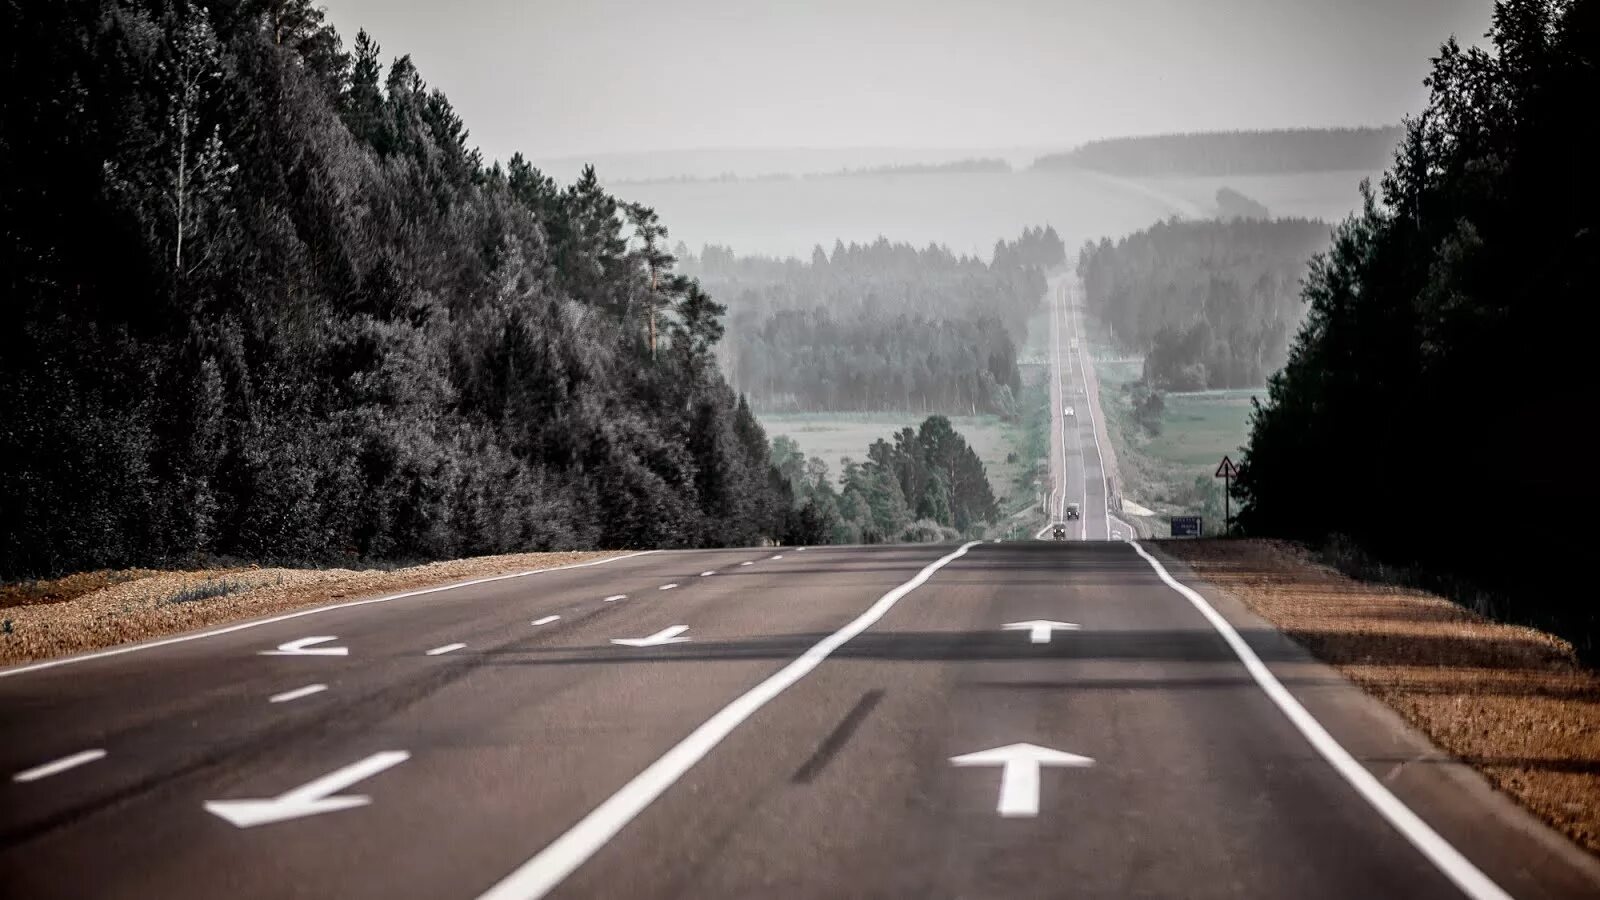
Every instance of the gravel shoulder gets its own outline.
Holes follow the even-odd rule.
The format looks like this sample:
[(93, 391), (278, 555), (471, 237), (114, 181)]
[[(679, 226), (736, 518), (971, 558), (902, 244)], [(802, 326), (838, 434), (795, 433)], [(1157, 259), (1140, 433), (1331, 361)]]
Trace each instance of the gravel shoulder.
[(1432, 594), (1355, 580), (1315, 561), (1305, 549), (1278, 541), (1162, 541), (1161, 550), (1185, 561), (1211, 585), (1226, 591), (1396, 711), (1442, 749), (1476, 768), (1494, 785), (1593, 854), (1600, 854), (1600, 674), (1580, 664), (1569, 643), (1534, 629), (1494, 622)]
[(577, 551), (515, 554), (452, 560), (389, 570), (307, 569), (240, 567), (179, 571), (135, 569), (76, 574), (59, 579), (0, 586), (0, 665), (23, 663), (160, 637), (298, 609), (478, 577), (544, 569), (615, 556), (614, 552)]

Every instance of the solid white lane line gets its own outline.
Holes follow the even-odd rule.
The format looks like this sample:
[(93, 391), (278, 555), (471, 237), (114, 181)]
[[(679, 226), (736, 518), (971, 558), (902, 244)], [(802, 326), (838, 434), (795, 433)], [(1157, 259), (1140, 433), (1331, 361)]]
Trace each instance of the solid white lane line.
[(546, 847), (480, 896), (480, 900), (531, 900), (547, 895), (756, 711), (810, 673), (840, 647), (880, 620), (899, 600), (929, 580), (940, 569), (960, 557), (979, 542), (973, 541), (927, 565), (908, 581), (886, 593), (851, 622), (727, 705)]
[(675, 588), (679, 585), (676, 583), (669, 583), (659, 587), (658, 590), (663, 591), (670, 590)]
[(599, 560), (481, 578), (458, 583), (404, 592), (385, 596), (323, 606), (211, 630), (50, 660), (12, 668), (0, 669), (0, 677), (7, 677), (54, 667), (220, 635), (338, 609), (381, 603), (417, 596), (463, 588), (481, 584), (545, 573), (602, 565), (652, 553), (657, 551), (640, 551)]
[(466, 643), (453, 643), (431, 649), (426, 651), (426, 655), (431, 656), (446, 654), (465, 647)]
[(1411, 810), (1353, 757), (1326, 729), (1282, 684), (1241, 637), (1231, 624), (1197, 592), (1173, 578), (1161, 563), (1136, 541), (1129, 541), (1135, 550), (1147, 561), (1165, 584), (1187, 599), (1224, 639), (1259, 686), (1322, 757), (1382, 816), (1464, 893), (1474, 900), (1511, 900), (1510, 896)]
[(560, 619), (561, 615), (549, 615), (532, 621), (532, 625), (543, 625), (552, 623)]
[(269, 698), (270, 703), (279, 703), (291, 701), (315, 694), (326, 690), (327, 686), (323, 684), (312, 684), (304, 687), (274, 695)]
[(714, 570), (710, 571), (705, 571), (700, 573), (700, 577), (706, 577), (711, 576), (717, 574)]
[(84, 751), (16, 773), (13, 777), (14, 782), (27, 783), (57, 774), (87, 763), (102, 759), (108, 754), (102, 749), (94, 749)]
[(616, 595), (612, 595), (604, 598), (604, 602), (608, 603), (627, 599), (627, 594), (618, 594)]

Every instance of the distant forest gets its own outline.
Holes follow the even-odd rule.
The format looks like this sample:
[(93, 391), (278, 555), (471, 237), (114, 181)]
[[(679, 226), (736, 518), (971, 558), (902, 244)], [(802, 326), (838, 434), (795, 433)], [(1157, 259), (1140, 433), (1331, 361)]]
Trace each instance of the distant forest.
[(846, 543), (921, 542), (955, 539), (997, 518), (999, 509), (980, 459), (944, 416), (931, 416), (916, 429), (904, 428), (889, 441), (880, 439), (867, 448), (865, 461), (844, 460), (840, 487), (835, 488), (825, 460), (804, 457), (795, 441), (782, 435), (772, 440), (772, 459), (798, 504), (795, 540), (802, 543)]
[(747, 544), (787, 534), (792, 505), (789, 483), (770, 466), (766, 435), (715, 364), (723, 311), (692, 281), (674, 274), (655, 213), (607, 195), (592, 172), (562, 188), (521, 159), (485, 166), (452, 106), (405, 55), (388, 62), (364, 32), (348, 50), (309, 0), (128, 3), (10, 3), (0, 66), (0, 266), (7, 283), (0, 332), (0, 568), (3, 577), (219, 557), (306, 561), (433, 558), (540, 548)]
[(694, 176), (688, 175), (654, 178), (630, 179), (610, 182), (614, 186), (673, 183), (715, 183), (767, 181), (781, 181), (851, 177), (870, 177), (914, 175), (993, 173), (1011, 173), (1013, 168), (1005, 160), (996, 158), (974, 158), (941, 163), (918, 163), (846, 168), (826, 172), (792, 173), (769, 173), (741, 176), (730, 172), (715, 176)]
[(1103, 323), (1118, 346), (1145, 354), (1144, 380), (1152, 389), (1174, 391), (1261, 386), (1283, 362), (1304, 310), (1298, 291), (1309, 259), (1329, 243), (1330, 226), (1319, 221), (1302, 219), (1181, 221), (1173, 219), (1113, 242), (1108, 239), (1083, 246), (1077, 268), (1084, 284), (1087, 308)]
[(1600, 170), (1593, 157), (1600, 140), (1600, 3), (1504, 0), (1496, 4), (1487, 50), (1446, 42), (1433, 63), (1427, 107), (1406, 124), (1394, 164), (1310, 269), (1304, 293), (1309, 313), (1288, 360), (1256, 414), (1236, 493), (1246, 503), (1239, 522), (1250, 533), (1320, 541), (1342, 535), (1392, 572), (1409, 570), (1427, 586), (1448, 591), (1483, 612), (1556, 631), (1593, 659), (1600, 659), (1600, 605), (1582, 581), (1598, 504), (1592, 434), (1595, 299), (1600, 296)]
[(1116, 138), (1092, 141), (1070, 151), (1040, 157), (1032, 166), (1039, 171), (1085, 169), (1126, 176), (1155, 176), (1168, 175), (1211, 176), (1294, 173), (1343, 170), (1378, 170), (1390, 162), (1392, 151), (1402, 136), (1400, 127), (1375, 128), (1295, 129), (1193, 133)]
[(731, 310), (724, 353), (731, 380), (762, 411), (918, 411), (952, 413), (1012, 413), (1020, 386), (1016, 351), (1046, 289), (1045, 269), (1065, 262), (1064, 244), (1052, 228), (1028, 228), (1016, 242), (1000, 241), (989, 264), (933, 245), (923, 249), (882, 239), (867, 245), (836, 243), (831, 255), (816, 247), (810, 261), (736, 256), (728, 249), (710, 245), (698, 258), (680, 250), (682, 269)]

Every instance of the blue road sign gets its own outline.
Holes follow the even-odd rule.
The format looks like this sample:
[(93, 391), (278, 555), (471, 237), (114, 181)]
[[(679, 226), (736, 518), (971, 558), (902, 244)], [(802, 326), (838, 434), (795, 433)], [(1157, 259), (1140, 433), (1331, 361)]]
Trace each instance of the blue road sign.
[(1170, 520), (1170, 533), (1172, 537), (1187, 536), (1200, 536), (1202, 532), (1202, 520), (1200, 516), (1172, 516)]

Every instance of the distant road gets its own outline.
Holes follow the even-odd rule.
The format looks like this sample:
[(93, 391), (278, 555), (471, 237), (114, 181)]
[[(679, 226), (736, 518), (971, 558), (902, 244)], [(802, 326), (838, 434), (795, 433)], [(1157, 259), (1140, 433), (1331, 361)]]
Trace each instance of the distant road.
[(1023, 542), (954, 545), (663, 552), (308, 615), (51, 667), (0, 669), (0, 894), (9, 897), (667, 898), (868, 897), (1500, 898), (1594, 897), (1600, 889), (1592, 863), (1455, 765), (1438, 758), (1389, 712), (1238, 607), (1185, 594), (1130, 542)]
[[(1082, 334), (1072, 294), (1075, 278), (1065, 275), (1050, 282), (1051, 330), (1050, 384), (1052, 403), (1051, 453), (1050, 468), (1052, 489), (1050, 515), (1052, 521), (1064, 521), (1066, 504), (1079, 503), (1081, 519), (1069, 523), (1068, 536), (1080, 540), (1108, 540), (1115, 533), (1120, 538), (1133, 538), (1134, 531), (1112, 515), (1107, 493), (1108, 485), (1104, 468), (1102, 440), (1095, 422), (1096, 414), (1086, 392), (1088, 345)], [(1039, 535), (1048, 538), (1049, 525)], [(1066, 416), (1065, 409), (1071, 408), (1074, 415)]]

